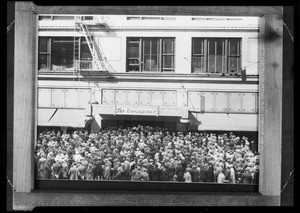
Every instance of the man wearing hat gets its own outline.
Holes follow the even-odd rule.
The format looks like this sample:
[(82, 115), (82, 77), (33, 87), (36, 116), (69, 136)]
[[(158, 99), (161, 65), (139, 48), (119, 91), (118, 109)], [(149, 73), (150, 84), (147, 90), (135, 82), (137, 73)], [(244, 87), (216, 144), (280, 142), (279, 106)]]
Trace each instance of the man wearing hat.
[(74, 162), (71, 167), (68, 173), (70, 178), (70, 180), (78, 180), (78, 169), (76, 163)]
[(160, 179), (160, 174), (161, 172), (159, 168), (158, 169), (158, 164), (155, 164), (155, 165), (152, 171), (152, 175), (150, 176), (152, 176), (152, 180), (155, 181), (159, 181)]
[(232, 179), (230, 178), (232, 178), (230, 166), (228, 163), (224, 172), (224, 174), (226, 182), (231, 183), (232, 183)]
[(141, 180), (141, 176), (142, 170), (140, 166), (137, 166), (136, 171), (132, 173), (132, 180), (134, 181)]
[(200, 170), (198, 170), (196, 165), (192, 165), (191, 175), (192, 181), (193, 182), (199, 182)]

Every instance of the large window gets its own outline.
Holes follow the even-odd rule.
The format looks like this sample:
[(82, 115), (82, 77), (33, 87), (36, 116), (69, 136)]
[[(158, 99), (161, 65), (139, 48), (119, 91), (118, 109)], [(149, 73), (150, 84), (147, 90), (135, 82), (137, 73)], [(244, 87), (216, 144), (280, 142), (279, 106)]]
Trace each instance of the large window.
[(39, 37), (39, 45), (38, 68), (40, 70), (51, 70), (55, 71), (64, 70), (74, 70), (74, 68), (78, 63), (76, 62), (80, 61), (80, 66), (86, 68), (92, 68), (92, 57), (87, 43), (84, 37)]
[(174, 71), (175, 39), (173, 38), (127, 38), (127, 71), (152, 71), (161, 72)]
[(192, 72), (195, 73), (236, 73), (240, 72), (241, 64), (241, 38), (193, 38), (192, 43)]

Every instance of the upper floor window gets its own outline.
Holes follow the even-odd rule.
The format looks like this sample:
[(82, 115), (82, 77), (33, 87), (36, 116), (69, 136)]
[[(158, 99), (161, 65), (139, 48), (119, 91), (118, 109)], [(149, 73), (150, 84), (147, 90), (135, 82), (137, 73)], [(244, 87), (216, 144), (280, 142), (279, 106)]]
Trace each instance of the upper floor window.
[(127, 38), (127, 71), (152, 71), (161, 72), (174, 71), (174, 67), (175, 65), (174, 61), (175, 51), (175, 38)]
[(192, 38), (192, 73), (221, 73), (240, 72), (241, 66), (241, 38)]
[(47, 15), (45, 16), (41, 15), (40, 17), (39, 15), (39, 20), (46, 21), (51, 21), (55, 20), (60, 21), (70, 21), (74, 20), (74, 16), (59, 16)]
[(40, 37), (39, 39), (38, 52), (39, 50), (38, 61), (38, 70), (51, 70), (55, 71), (64, 70), (74, 70), (77, 61), (85, 61), (92, 66), (92, 56), (89, 49), (88, 45), (84, 37)]
[(174, 17), (169, 17), (161, 16), (163, 17), (159, 16), (152, 16), (144, 17), (138, 16), (140, 17), (133, 16), (135, 17), (127, 17), (127, 20), (176, 20), (176, 18)]

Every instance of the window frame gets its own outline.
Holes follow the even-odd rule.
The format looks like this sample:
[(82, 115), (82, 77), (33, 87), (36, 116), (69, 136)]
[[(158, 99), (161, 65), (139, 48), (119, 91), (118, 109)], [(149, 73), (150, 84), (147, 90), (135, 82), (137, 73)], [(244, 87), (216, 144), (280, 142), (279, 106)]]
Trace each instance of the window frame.
[[(175, 41), (175, 37), (136, 37), (128, 36), (130, 37), (126, 37), (126, 72), (128, 73), (135, 72), (144, 73), (148, 72), (153, 73), (174, 73), (175, 71), (175, 48), (176, 50)], [(144, 63), (145, 55), (144, 51), (145, 49), (145, 41), (150, 38), (150, 52), (151, 50), (152, 41), (157, 39), (157, 70), (145, 70), (145, 61)], [(138, 43), (138, 57), (129, 57), (129, 50), (130, 46), (128, 45), (131, 43)], [(166, 40), (167, 39), (172, 39), (172, 51), (171, 53), (167, 52), (164, 52), (164, 40)], [(172, 59), (173, 67), (164, 67), (164, 60), (163, 58), (168, 56), (170, 56), (174, 59)], [(130, 60), (138, 60), (138, 64), (130, 64)], [(138, 67), (138, 70), (134, 70), (130, 69), (130, 66), (134, 66)], [(152, 55), (152, 52), (149, 54)]]
[[(53, 70), (52, 66), (53, 64), (52, 63), (53, 51), (52, 53), (53, 45), (53, 40), (56, 39), (60, 38), (65, 39), (65, 38), (72, 39), (73, 41), (73, 65), (73, 69), (71, 70), (75, 70), (75, 66), (74, 64), (75, 60), (77, 60), (81, 61), (82, 57), (82, 45), (88, 45), (86, 40), (84, 36), (39, 36), (38, 39), (38, 48), (37, 46), (38, 52), (38, 57), (39, 59), (40, 55), (47, 55), (47, 68), (43, 69), (40, 68), (39, 60), (37, 66), (38, 67), (38, 71), (57, 71), (61, 72), (70, 71), (70, 69), (57, 70)], [(47, 52), (42, 52), (41, 53), (39, 43), (40, 45), (40, 39), (45, 39), (43, 38), (47, 39)], [(75, 47), (74, 46), (77, 41), (78, 43), (78, 51), (76, 52), (74, 50)], [(93, 58), (91, 53), (89, 52), (91, 56), (90, 58), (83, 58), (86, 59), (91, 59), (92, 64), (93, 62)], [(76, 57), (75, 53), (76, 54), (78, 55)]]
[[(192, 37), (191, 48), (191, 58), (192, 62), (191, 65), (191, 73), (194, 74), (218, 74), (222, 75), (227, 74), (231, 72), (237, 73), (241, 73), (242, 67), (242, 52), (241, 48), (242, 44), (242, 37)], [(217, 42), (215, 41), (220, 40), (221, 40), (222, 44), (222, 69), (218, 71), (216, 65), (215, 67), (215, 71), (213, 72), (209, 72), (209, 56), (210, 58), (209, 50), (209, 46), (211, 41)], [(228, 46), (230, 46), (228, 44), (230, 40), (238, 40), (237, 47), (237, 53), (239, 54), (230, 54), (230, 50)], [(195, 72), (195, 58), (197, 58), (198, 57), (203, 57), (203, 63), (204, 68), (199, 71)], [(229, 67), (229, 58), (239, 58), (237, 67), (239, 67), (233, 71), (230, 71)], [(195, 42), (196, 40), (203, 41), (203, 54), (194, 53), (195, 51)], [(216, 64), (216, 55), (217, 47), (216, 45), (214, 46), (215, 52), (214, 56), (215, 58), (215, 66)]]

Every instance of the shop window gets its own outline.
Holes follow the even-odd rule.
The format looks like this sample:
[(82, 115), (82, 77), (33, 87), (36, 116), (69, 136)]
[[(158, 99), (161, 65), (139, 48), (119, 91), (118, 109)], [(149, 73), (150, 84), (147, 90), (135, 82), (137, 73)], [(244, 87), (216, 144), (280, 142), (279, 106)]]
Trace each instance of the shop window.
[(80, 62), (80, 66), (91, 67), (92, 65), (92, 56), (85, 38), (81, 37), (39, 37), (39, 44), (38, 69), (41, 70), (64, 71), (70, 70), (74, 70), (74, 67), (79, 65), (78, 62)]
[(128, 38), (127, 43), (127, 71), (142, 71), (159, 72), (163, 72), (174, 71), (175, 63), (174, 64), (175, 48), (175, 38)]
[(192, 43), (192, 73), (230, 73), (234, 74), (236, 73), (240, 73), (241, 69), (241, 38), (193, 38)]

